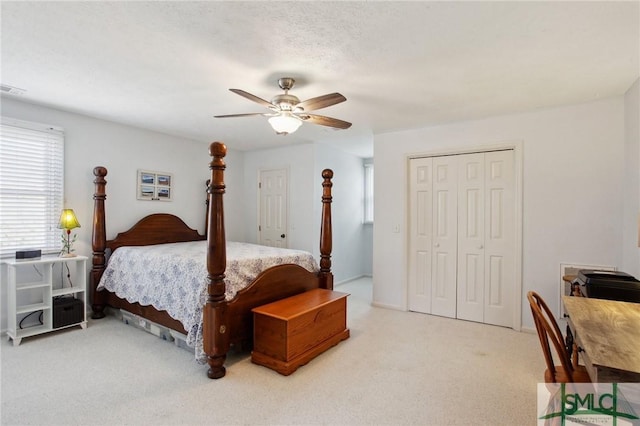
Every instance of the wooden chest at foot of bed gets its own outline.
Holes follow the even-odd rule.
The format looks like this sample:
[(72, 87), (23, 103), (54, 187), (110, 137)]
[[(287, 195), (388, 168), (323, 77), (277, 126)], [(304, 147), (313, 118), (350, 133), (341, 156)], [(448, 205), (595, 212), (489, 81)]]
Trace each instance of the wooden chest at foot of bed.
[(315, 289), (253, 309), (254, 317), (254, 347), (252, 353), (252, 362), (272, 369), (284, 375), (288, 375), (326, 350), (349, 337), (349, 331), (346, 326), (346, 302), (348, 294), (324, 289)]

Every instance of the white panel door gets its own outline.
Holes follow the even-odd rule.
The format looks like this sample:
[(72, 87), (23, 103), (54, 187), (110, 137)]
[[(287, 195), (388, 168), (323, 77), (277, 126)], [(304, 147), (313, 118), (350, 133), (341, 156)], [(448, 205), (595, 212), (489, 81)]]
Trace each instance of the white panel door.
[(459, 155), (458, 174), (458, 243), (457, 304), (457, 318), (481, 322), (484, 318), (484, 274), (485, 260), (484, 254), (485, 202), (485, 153)]
[(484, 296), (485, 300), (484, 323), (505, 326), (513, 326), (513, 297), (515, 278), (515, 186), (514, 155), (513, 151), (500, 151), (485, 153), (485, 263)]
[(409, 310), (503, 326), (513, 326), (513, 295), (515, 282), (515, 188), (514, 151), (503, 151), (412, 159), (410, 163), (409, 242)]
[(433, 195), (432, 188), (432, 158), (411, 159), (409, 185), (410, 194), (409, 221), (410, 242), (409, 253), (409, 289), (408, 306), (409, 310), (424, 313), (431, 313), (431, 280), (432, 234), (433, 221), (432, 210), (432, 199)]
[(275, 247), (287, 247), (287, 241), (286, 237), (287, 227), (287, 190), (288, 186), (287, 181), (287, 169), (279, 169), (277, 170), (266, 170), (260, 172), (260, 181), (259, 185), (260, 201), (259, 205), (260, 210), (259, 214), (260, 222), (259, 226), (260, 244)]
[(456, 292), (457, 256), (457, 156), (433, 157), (433, 205), (432, 209), (433, 219), (433, 251), (431, 268), (432, 272), (431, 277), (432, 289), (431, 314), (455, 318), (457, 296)]

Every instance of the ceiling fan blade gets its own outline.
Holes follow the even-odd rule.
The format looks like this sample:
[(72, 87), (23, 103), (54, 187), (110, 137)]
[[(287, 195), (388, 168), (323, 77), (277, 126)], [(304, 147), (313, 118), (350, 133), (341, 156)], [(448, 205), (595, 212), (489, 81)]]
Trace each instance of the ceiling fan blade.
[(347, 129), (351, 127), (352, 123), (341, 120), (335, 118), (329, 117), (313, 114), (301, 114), (297, 116), (307, 122), (320, 125), (336, 128), (343, 129)]
[(271, 103), (265, 100), (247, 92), (239, 89), (229, 89), (230, 91), (246, 98), (261, 105), (273, 110), (277, 110), (277, 107)]
[(337, 104), (346, 101), (345, 97), (339, 93), (333, 93), (309, 99), (299, 103), (295, 106), (295, 110), (296, 109), (300, 108), (305, 111), (311, 111), (316, 110)]
[(273, 114), (265, 113), (244, 113), (240, 114), (219, 115), (214, 116), (214, 118), (228, 118), (238, 117), (259, 116), (270, 116)]

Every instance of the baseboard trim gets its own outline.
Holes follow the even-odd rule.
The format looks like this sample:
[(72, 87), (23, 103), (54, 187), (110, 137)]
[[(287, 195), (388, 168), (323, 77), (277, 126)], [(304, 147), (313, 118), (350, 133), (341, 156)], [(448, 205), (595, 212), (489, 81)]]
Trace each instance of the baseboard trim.
[(373, 301), (371, 304), (372, 306), (381, 308), (394, 310), (399, 311), (407, 312), (407, 310), (402, 307), (399, 306), (386, 304)]
[(359, 278), (372, 277), (364, 274), (362, 275), (361, 275), (343, 280), (334, 283), (334, 286), (338, 286), (343, 285), (356, 280), (361, 279)]

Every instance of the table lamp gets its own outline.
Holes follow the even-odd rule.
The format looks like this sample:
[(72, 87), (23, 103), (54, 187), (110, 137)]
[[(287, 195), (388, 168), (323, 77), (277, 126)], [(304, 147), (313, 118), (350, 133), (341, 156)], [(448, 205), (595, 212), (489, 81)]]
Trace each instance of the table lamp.
[(62, 238), (63, 248), (61, 254), (62, 257), (74, 257), (77, 255), (73, 253), (72, 245), (75, 241), (77, 236), (75, 234), (73, 240), (70, 239), (71, 228), (72, 229), (80, 227), (80, 225), (74, 213), (73, 209), (63, 209), (61, 213), (58, 228), (66, 230), (66, 237), (64, 232)]

